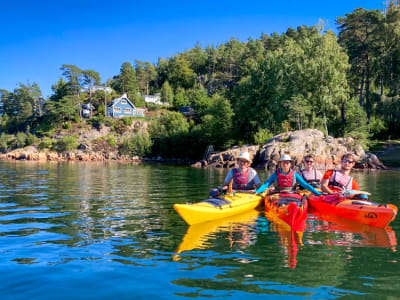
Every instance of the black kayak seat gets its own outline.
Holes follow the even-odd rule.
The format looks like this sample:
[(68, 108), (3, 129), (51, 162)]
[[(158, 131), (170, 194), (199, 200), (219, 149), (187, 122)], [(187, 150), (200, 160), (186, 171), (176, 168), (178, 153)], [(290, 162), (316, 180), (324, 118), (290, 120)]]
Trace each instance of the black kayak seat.
[(215, 207), (222, 207), (220, 206), (231, 204), (232, 202), (223, 198), (209, 198), (201, 202), (206, 203), (213, 205)]

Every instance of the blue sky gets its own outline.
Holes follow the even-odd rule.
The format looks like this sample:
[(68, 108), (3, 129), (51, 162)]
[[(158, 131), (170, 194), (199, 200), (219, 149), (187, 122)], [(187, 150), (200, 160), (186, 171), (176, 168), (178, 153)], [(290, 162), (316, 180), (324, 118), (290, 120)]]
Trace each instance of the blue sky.
[(73, 64), (82, 69), (93, 69), (100, 73), (103, 82), (117, 74), (123, 62), (129, 61), (133, 64), (135, 59), (156, 63), (159, 57), (165, 58), (193, 47), (199, 41), (202, 47), (224, 43), (234, 36), (242, 42), (250, 38), (259, 38), (262, 32), (266, 34), (285, 32), (288, 27), (296, 28), (301, 25), (311, 26), (317, 24), (319, 19), (325, 20), (326, 28), (336, 31), (335, 20), (337, 16), (343, 16), (358, 7), (369, 9), (383, 9), (382, 0), (291, 1), (262, 0), (252, 1), (221, 0), (185, 1), (133, 1), (121, 0), (107, 1), (99, 0), (41, 1), (16, 0), (3, 2), (1, 6), (0, 31), (0, 88), (12, 91), (20, 83), (38, 83), (45, 97), (51, 95), (51, 85), (57, 82), (61, 75), (60, 68), (62, 64)]

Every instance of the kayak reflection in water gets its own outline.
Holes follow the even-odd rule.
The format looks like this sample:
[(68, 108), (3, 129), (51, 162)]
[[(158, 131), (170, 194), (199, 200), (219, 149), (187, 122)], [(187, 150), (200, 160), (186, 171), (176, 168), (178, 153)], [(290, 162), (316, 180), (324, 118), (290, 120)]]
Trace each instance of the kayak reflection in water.
[[(250, 210), (250, 211), (230, 217), (208, 222), (189, 226), (180, 244), (175, 252), (177, 254), (195, 249), (205, 249), (215, 246), (213, 241), (217, 241), (217, 235), (223, 234), (227, 235), (227, 240), (229, 243), (229, 248), (232, 249), (237, 247), (243, 249), (255, 243), (257, 236), (256, 230), (257, 222), (260, 212), (257, 210)], [(175, 255), (173, 259), (180, 260), (179, 255)]]

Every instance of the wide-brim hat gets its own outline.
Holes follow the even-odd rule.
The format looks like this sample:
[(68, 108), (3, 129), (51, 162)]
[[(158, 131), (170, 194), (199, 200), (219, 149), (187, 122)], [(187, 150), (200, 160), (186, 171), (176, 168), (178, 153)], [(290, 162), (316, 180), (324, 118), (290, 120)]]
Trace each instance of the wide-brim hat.
[(248, 152), (241, 152), (237, 158), (237, 160), (238, 160), (242, 159), (247, 161), (251, 163), (252, 162), (250, 158), (250, 156)]
[(292, 161), (292, 160), (291, 156), (287, 154), (283, 154), (280, 158), (279, 162), (284, 161)]

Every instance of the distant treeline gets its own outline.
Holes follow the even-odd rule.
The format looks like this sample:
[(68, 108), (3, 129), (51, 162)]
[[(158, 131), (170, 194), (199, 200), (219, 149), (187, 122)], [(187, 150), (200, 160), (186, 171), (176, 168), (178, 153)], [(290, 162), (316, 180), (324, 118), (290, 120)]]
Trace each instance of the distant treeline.
[[(161, 93), (162, 101), (170, 104), (167, 111), (152, 120), (149, 131), (152, 142), (152, 155), (165, 154), (174, 151), (176, 156), (198, 156), (208, 143), (220, 149), (236, 144), (251, 143), (263, 143), (271, 136), (286, 130), (317, 128), (332, 136), (352, 136), (362, 143), (372, 138), (382, 139), (400, 137), (400, 7), (397, 1), (390, 1), (383, 10), (367, 10), (359, 8), (344, 16), (337, 18), (338, 36), (320, 24), (312, 27), (300, 26), (296, 29), (290, 28), (284, 33), (268, 35), (263, 33), (260, 38), (241, 42), (234, 38), (217, 46), (212, 45), (204, 48), (199, 44), (192, 48), (168, 58), (160, 58), (156, 64), (138, 61), (123, 63), (119, 74), (103, 83), (114, 90), (106, 102), (125, 92), (136, 106), (146, 106), (140, 94)], [(37, 84), (22, 84), (13, 91), (0, 90), (2, 105), (1, 133), (28, 132), (40, 137), (51, 134), (52, 130), (66, 122), (83, 122), (79, 117), (79, 104), (90, 102), (95, 108), (95, 114), (90, 122), (97, 125), (104, 121), (105, 100), (103, 91), (83, 93), (81, 88), (101, 84), (99, 73), (93, 70), (82, 70), (76, 66), (66, 64), (61, 67), (62, 78), (52, 86), (53, 95), (41, 106), (41, 91)], [(177, 112), (181, 106), (192, 106), (195, 113), (193, 118), (187, 119)]]

